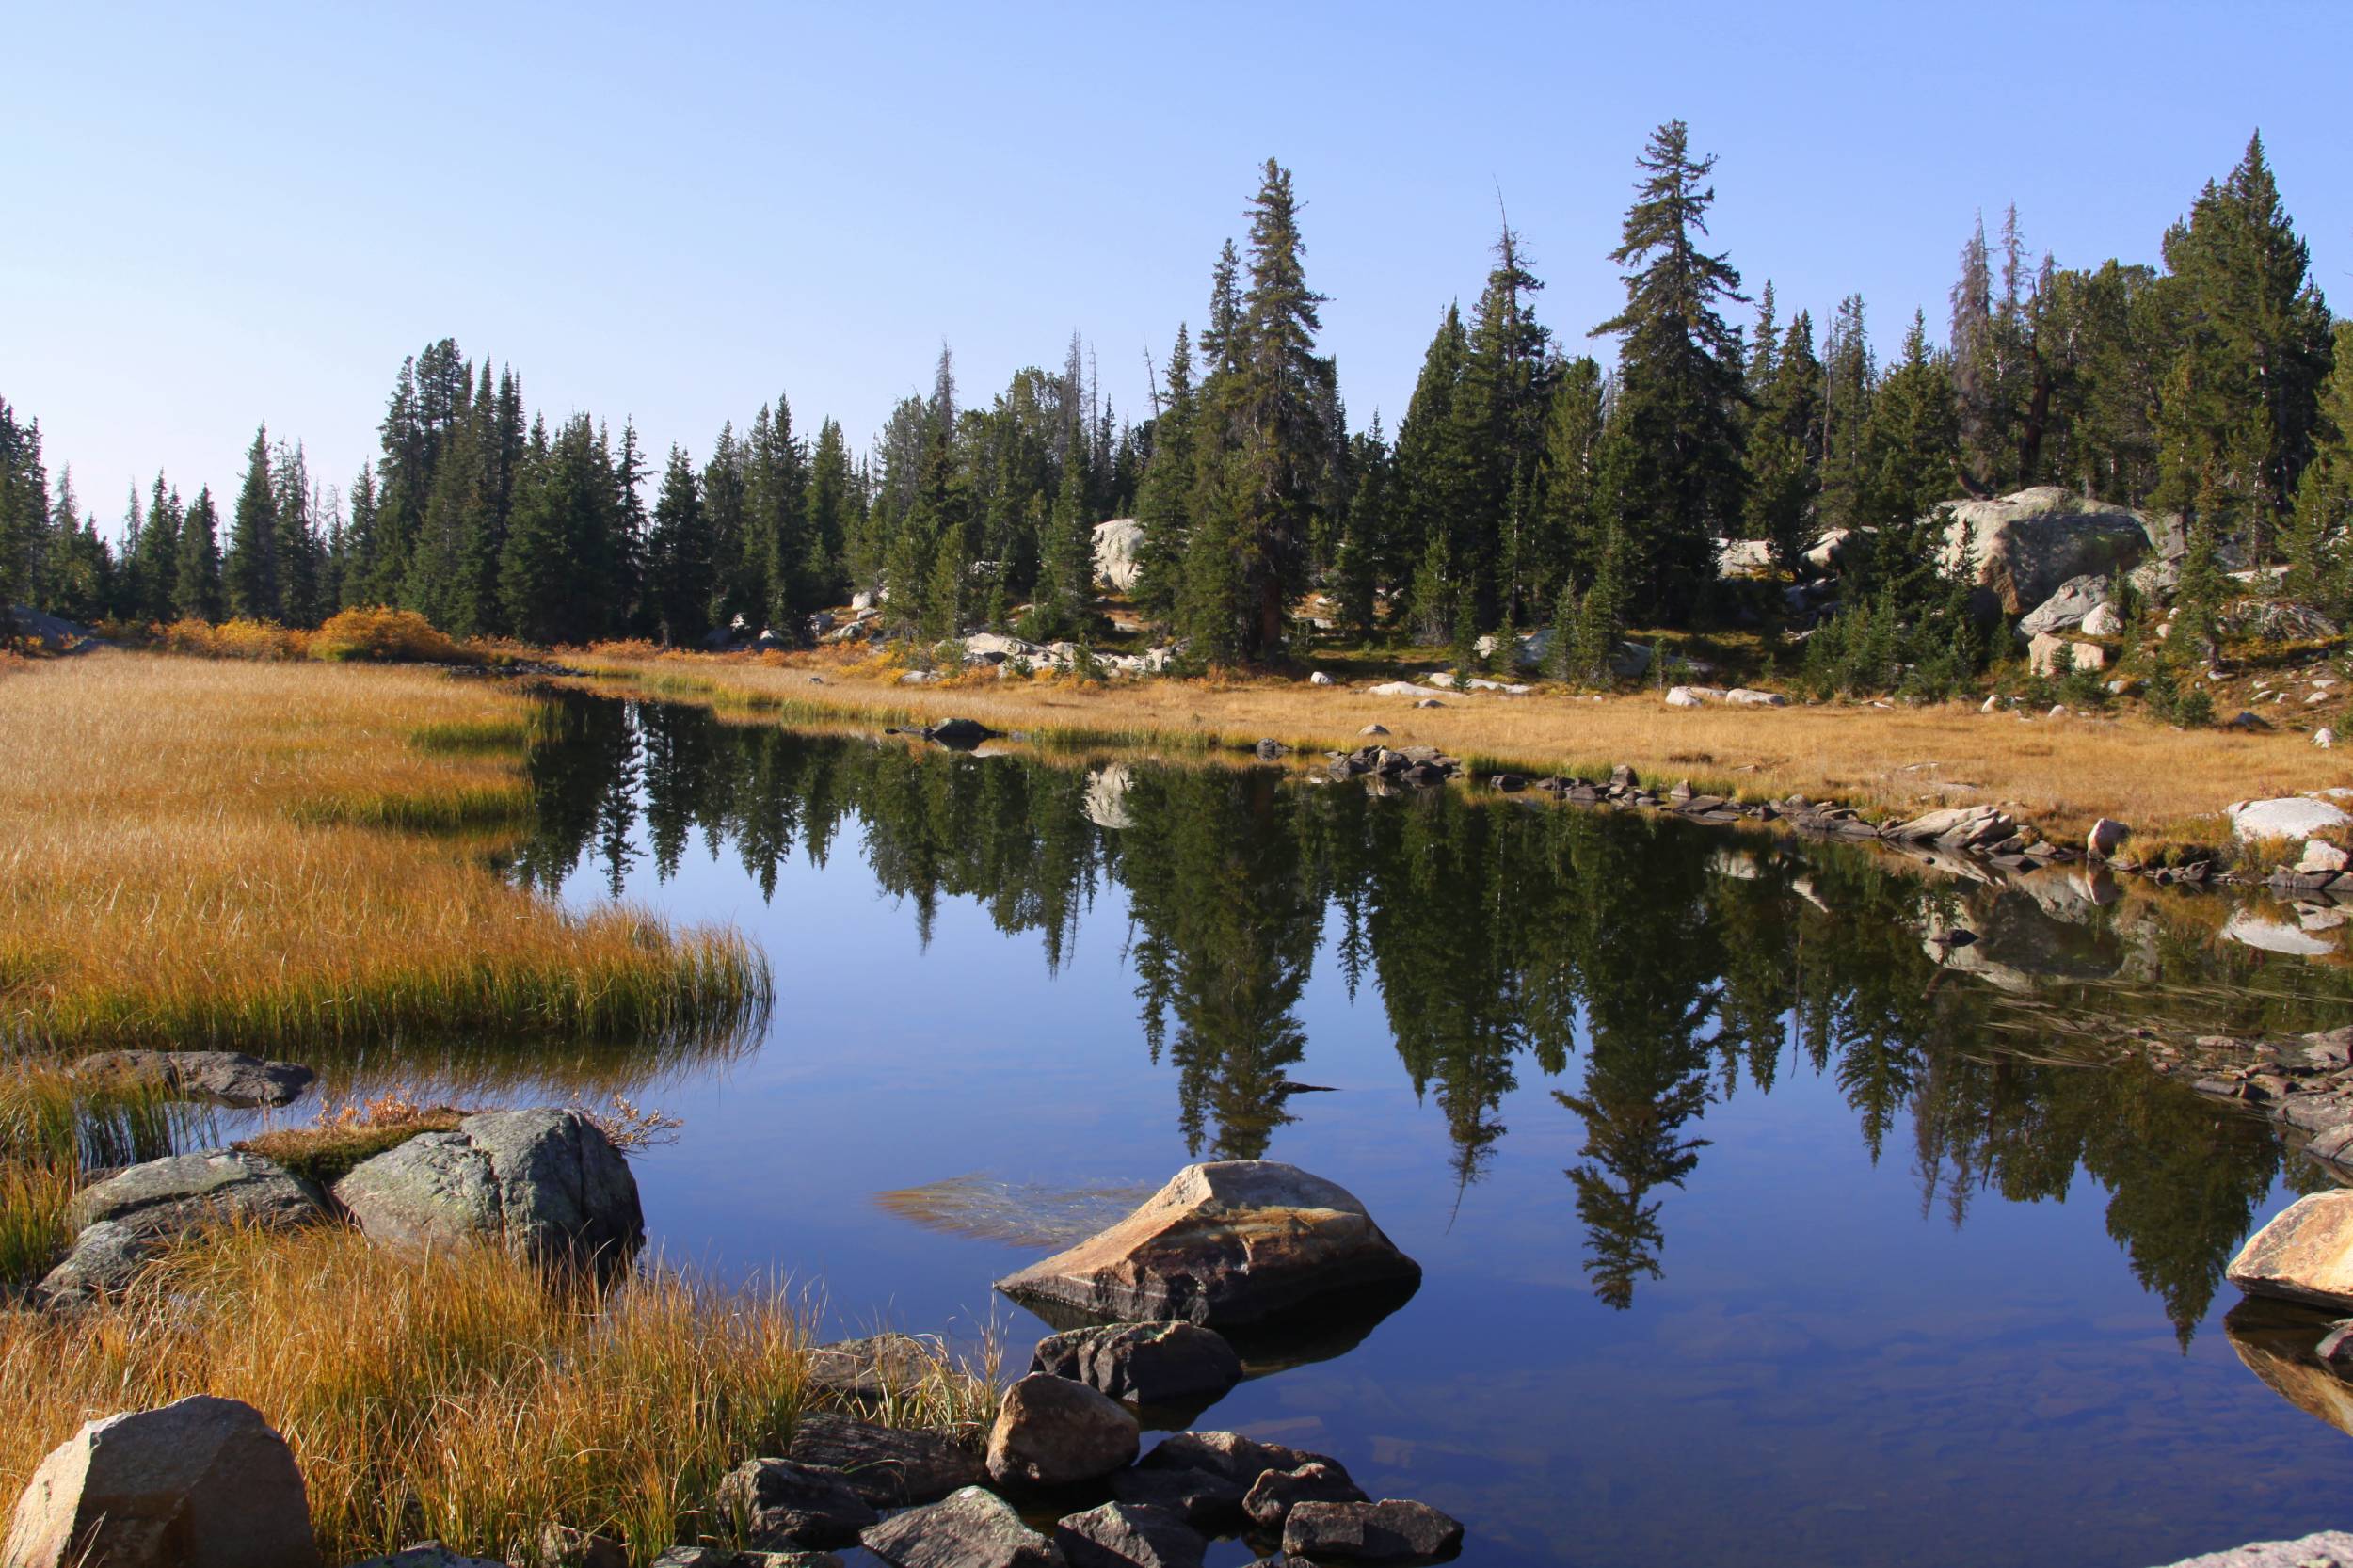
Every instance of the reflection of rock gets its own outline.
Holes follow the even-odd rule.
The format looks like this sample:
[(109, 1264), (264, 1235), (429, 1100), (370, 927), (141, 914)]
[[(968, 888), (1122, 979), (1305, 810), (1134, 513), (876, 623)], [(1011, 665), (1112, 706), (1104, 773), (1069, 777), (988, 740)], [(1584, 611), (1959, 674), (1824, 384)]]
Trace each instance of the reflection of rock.
[(2301, 925), (2264, 915), (2251, 907), (2241, 907), (2233, 914), (2220, 932), (2224, 938), (2251, 948), (2296, 956), (2318, 956), (2335, 952), (2335, 942), (2312, 933)]
[(2343, 1313), (2353, 1312), (2353, 1191), (2336, 1190), (2302, 1197), (2251, 1236), (2225, 1271), (2228, 1279), (2247, 1293), (2293, 1301)]
[(1083, 808), (1086, 817), (1099, 827), (1112, 830), (1127, 830), (1134, 825), (1126, 802), (1132, 781), (1132, 771), (1125, 762), (1112, 762), (1090, 775), (1083, 797)]
[(1321, 1296), (1419, 1280), (1420, 1270), (1384, 1236), (1358, 1200), (1339, 1186), (1284, 1163), (1229, 1160), (1189, 1166), (1127, 1219), (1105, 1232), (1000, 1281), (997, 1288), (1024, 1304), (1047, 1300), (1122, 1320), (1184, 1320), (1216, 1326), (1256, 1322), (1284, 1315)]
[(2331, 1329), (2332, 1320), (2321, 1310), (2251, 1297), (2232, 1309), (2224, 1319), (2225, 1335), (2243, 1364), (2270, 1389), (2295, 1407), (2349, 1434), (2353, 1434), (2353, 1386), (2320, 1360), (2315, 1346)]
[(924, 1228), (1033, 1249), (1065, 1247), (1110, 1226), (1151, 1194), (1148, 1188), (1127, 1186), (1068, 1189), (1013, 1183), (977, 1173), (922, 1185), (879, 1192), (874, 1200), (880, 1207)]
[[(2006, 990), (2021, 994), (2033, 991), (2043, 979), (2095, 980), (2113, 976), (2122, 965), (2117, 941), (2095, 926), (2051, 916), (2042, 898), (2058, 896), (2051, 891), (2033, 897), (2005, 888), (1995, 892), (1972, 895), (1965, 912), (1949, 917), (1930, 907), (1921, 926), (1924, 947), (1949, 968), (1974, 974)], [(1951, 939), (1957, 925), (1976, 933), (1976, 942), (1957, 943)]]
[(315, 1078), (310, 1067), (284, 1062), (265, 1062), (247, 1054), (226, 1051), (174, 1051), (136, 1049), (104, 1052), (82, 1058), (72, 1068), (73, 1077), (147, 1089), (160, 1095), (205, 1100), (235, 1108), (276, 1107), (291, 1103)]

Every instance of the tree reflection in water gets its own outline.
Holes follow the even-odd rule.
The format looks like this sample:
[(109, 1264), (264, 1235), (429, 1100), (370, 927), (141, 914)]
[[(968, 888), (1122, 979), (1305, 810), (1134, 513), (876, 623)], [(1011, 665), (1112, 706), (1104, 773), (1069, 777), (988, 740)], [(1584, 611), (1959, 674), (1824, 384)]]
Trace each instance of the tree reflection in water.
[[(571, 696), (555, 704), (528, 758), (539, 815), (513, 874), (546, 889), (592, 861), (617, 891), (641, 841), (666, 881), (692, 840), (735, 858), (768, 897), (790, 856), (824, 862), (847, 824), (877, 884), (905, 901), (926, 940), (943, 899), (975, 899), (1004, 933), (1037, 933), (1049, 971), (1063, 964), (1098, 891), (1124, 893), (1144, 1049), (1174, 1067), (1184, 1142), (1197, 1156), (1260, 1158), (1294, 1118), (1307, 1046), (1298, 1004), (1326, 941), (1348, 986), (1376, 985), (1404, 1073), (1445, 1119), (1457, 1182), (1476, 1184), (1506, 1130), (1499, 1110), (1524, 1071), (1576, 1080), (1551, 1094), (1584, 1131), (1572, 1182), (1594, 1293), (1621, 1308), (1663, 1267), (1667, 1200), (1705, 1158), (1707, 1108), (1742, 1092), (1768, 1093), (1793, 1063), (1834, 1080), (1875, 1162), (1907, 1116), (1922, 1204), (1961, 1224), (1980, 1192), (2021, 1202), (2065, 1196), (2080, 1172), (2107, 1192), (2107, 1228), (2186, 1342), (2283, 1159), (2274, 1133), (2144, 1072), (2038, 1059), (2003, 1048), (2040, 1006), (2126, 1016), (2190, 996), (2211, 1030), (2292, 1027), (2349, 992), (2344, 972), (2218, 947), (2137, 899), (2115, 903), (1927, 880), (1863, 851), (1735, 836), (1677, 822), (1441, 791), (1381, 797), (1357, 785), (1310, 788), (1278, 771), (965, 755), (722, 721), (702, 709)], [(1994, 936), (1971, 952), (1977, 977), (1945, 968), (1921, 933), (1959, 922)]]

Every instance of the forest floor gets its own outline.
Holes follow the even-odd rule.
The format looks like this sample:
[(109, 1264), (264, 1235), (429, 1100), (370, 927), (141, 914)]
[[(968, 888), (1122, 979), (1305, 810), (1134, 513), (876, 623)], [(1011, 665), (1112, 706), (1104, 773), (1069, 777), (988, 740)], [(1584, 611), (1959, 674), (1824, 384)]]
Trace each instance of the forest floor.
[[(2049, 715), (2041, 709), (1980, 712), (1981, 697), (1933, 704), (1800, 703), (1782, 708), (1668, 707), (1657, 689), (1596, 696), (1540, 683), (1526, 696), (1429, 689), (1445, 706), (1420, 709), (1410, 696), (1372, 695), (1369, 685), (1444, 666), (1444, 659), (1317, 660), (1336, 683), (1315, 686), (1302, 675), (1206, 680), (1015, 678), (980, 665), (928, 685), (901, 684), (899, 667), (854, 650), (712, 655), (600, 648), (573, 661), (595, 675), (630, 680), (645, 691), (758, 707), (792, 719), (922, 725), (959, 715), (1042, 740), (1201, 750), (1247, 747), (1267, 737), (1307, 754), (1361, 747), (1366, 726), (1385, 726), (1385, 745), (1434, 744), (1475, 770), (1603, 776), (1622, 763), (1660, 787), (1687, 778), (1702, 791), (1753, 800), (1801, 795), (1884, 816), (1951, 805), (1998, 804), (2056, 840), (2074, 840), (2101, 816), (2127, 824), (2140, 843), (2224, 843), (2229, 803), (2353, 782), (2353, 760), (2313, 745), (2309, 727), (2343, 718), (2344, 701), (2292, 711), (2267, 729), (2177, 728), (2137, 712)], [(2223, 692), (2216, 703), (2227, 714), (2237, 694)]]

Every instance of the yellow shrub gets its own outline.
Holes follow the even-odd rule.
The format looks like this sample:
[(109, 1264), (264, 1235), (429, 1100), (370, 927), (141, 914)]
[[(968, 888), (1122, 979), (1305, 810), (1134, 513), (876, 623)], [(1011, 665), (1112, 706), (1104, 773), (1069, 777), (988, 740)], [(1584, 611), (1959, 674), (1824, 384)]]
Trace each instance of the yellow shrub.
[(310, 656), (334, 662), (364, 661), (390, 662), (476, 663), (476, 657), (434, 627), (417, 612), (377, 608), (352, 608), (339, 612), (310, 636)]
[(196, 618), (184, 618), (160, 629), (157, 641), (166, 650), (203, 657), (260, 660), (301, 658), (307, 645), (308, 634), (280, 627), (275, 623), (239, 618), (213, 625)]

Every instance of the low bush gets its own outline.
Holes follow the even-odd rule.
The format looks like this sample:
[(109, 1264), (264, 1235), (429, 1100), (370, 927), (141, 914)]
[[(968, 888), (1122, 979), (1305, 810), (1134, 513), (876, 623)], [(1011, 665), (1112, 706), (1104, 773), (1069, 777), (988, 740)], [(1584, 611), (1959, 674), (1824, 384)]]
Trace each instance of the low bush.
[(354, 661), (468, 664), (478, 662), (478, 656), (434, 628), (425, 617), (412, 611), (353, 608), (339, 612), (308, 636), (308, 654), (312, 657), (333, 662)]

